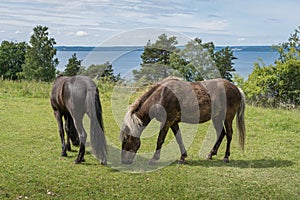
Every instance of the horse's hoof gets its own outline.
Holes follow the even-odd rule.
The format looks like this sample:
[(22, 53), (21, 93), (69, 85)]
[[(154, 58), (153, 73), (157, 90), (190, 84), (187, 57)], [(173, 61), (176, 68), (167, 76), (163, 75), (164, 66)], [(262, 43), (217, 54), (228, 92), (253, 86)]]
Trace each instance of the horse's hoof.
[(211, 155), (208, 155), (204, 158), (207, 160), (213, 160), (213, 159)]
[(79, 164), (86, 161), (84, 160), (86, 159), (79, 159), (81, 160), (76, 159), (74, 162), (74, 164)]
[(74, 164), (80, 164), (81, 162), (82, 161), (78, 161), (77, 158), (74, 162)]
[(156, 160), (152, 158), (153, 159), (149, 160), (148, 164), (151, 165), (155, 165), (156, 164)]
[(66, 152), (62, 152), (61, 156), (63, 157), (67, 157), (67, 153)]
[(99, 164), (103, 165), (107, 165), (107, 161), (101, 161), (101, 163)]
[(185, 159), (180, 159), (178, 162), (178, 164), (185, 164), (186, 163)]
[(223, 161), (225, 163), (229, 163), (229, 158), (224, 158)]

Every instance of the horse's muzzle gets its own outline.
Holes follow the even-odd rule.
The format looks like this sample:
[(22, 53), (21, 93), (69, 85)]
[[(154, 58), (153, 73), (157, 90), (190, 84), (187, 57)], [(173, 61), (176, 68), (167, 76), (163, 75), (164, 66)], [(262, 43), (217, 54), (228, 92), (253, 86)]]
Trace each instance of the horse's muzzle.
[(121, 158), (122, 164), (132, 164), (135, 157), (136, 153), (128, 151), (122, 150), (121, 154)]

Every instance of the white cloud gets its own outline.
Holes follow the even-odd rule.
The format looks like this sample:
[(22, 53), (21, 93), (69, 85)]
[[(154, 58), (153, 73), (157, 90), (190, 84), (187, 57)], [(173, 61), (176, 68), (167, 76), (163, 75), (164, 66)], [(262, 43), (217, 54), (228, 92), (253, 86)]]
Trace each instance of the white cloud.
[(77, 31), (75, 34), (75, 35), (81, 37), (86, 36), (89, 34), (85, 31)]

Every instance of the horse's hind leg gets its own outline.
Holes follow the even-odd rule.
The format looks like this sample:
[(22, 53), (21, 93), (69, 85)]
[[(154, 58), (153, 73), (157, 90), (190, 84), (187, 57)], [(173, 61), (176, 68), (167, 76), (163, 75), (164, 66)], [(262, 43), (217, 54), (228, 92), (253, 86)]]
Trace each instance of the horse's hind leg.
[(68, 118), (65, 114), (64, 118), (65, 120), (65, 129), (67, 137), (67, 139), (66, 150), (71, 151), (70, 138), (70, 129), (69, 116)]
[(227, 143), (225, 155), (223, 161), (226, 163), (230, 162), (229, 161), (230, 152), (230, 148), (232, 137), (233, 130), (232, 127), (232, 120), (228, 120), (228, 122), (226, 119), (225, 123), (226, 131), (226, 135)]
[(218, 150), (221, 144), (223, 139), (226, 134), (223, 124), (223, 121), (218, 119), (213, 119), (213, 124), (215, 129), (217, 133), (217, 140), (213, 147), (206, 157), (206, 159), (212, 159), (212, 156), (217, 155)]
[(75, 126), (79, 135), (80, 141), (80, 148), (77, 159), (73, 162), (76, 164), (80, 163), (84, 161), (85, 147), (87, 135), (82, 123), (83, 115), (79, 115), (81, 116), (75, 116), (74, 121)]
[(58, 127), (61, 140), (62, 147), (62, 151), (61, 155), (65, 157), (67, 156), (66, 150), (67, 152), (67, 147), (65, 143), (64, 129), (63, 127), (62, 114), (58, 111), (54, 111), (54, 114), (58, 124)]
[(66, 147), (68, 151), (73, 151), (71, 150), (71, 146), (70, 139), (74, 146), (79, 146), (80, 144), (80, 142), (77, 131), (75, 127), (73, 121), (73, 117), (72, 119), (71, 115), (65, 115), (65, 129), (67, 137), (67, 142)]
[(185, 161), (186, 156), (187, 158), (187, 152), (183, 143), (183, 142), (180, 129), (179, 128), (178, 123), (174, 123), (171, 127), (171, 128), (173, 132), (180, 149), (181, 155), (180, 159), (178, 163), (181, 164), (183, 164)]

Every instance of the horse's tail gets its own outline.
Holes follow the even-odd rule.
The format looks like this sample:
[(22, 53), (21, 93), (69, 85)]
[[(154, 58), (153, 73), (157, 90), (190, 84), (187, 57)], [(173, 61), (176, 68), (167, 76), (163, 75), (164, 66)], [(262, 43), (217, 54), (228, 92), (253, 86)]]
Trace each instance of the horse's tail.
[(239, 143), (242, 149), (243, 151), (244, 149), (246, 134), (245, 123), (244, 119), (245, 107), (245, 96), (242, 90), (239, 87), (239, 89), (241, 96), (241, 102), (236, 114), (236, 124), (239, 135)]
[(91, 87), (93, 88), (89, 88), (86, 101), (87, 105), (87, 111), (89, 115), (90, 119), (90, 141), (92, 149), (92, 151), (96, 158), (101, 161), (102, 165), (107, 163), (107, 153), (106, 138), (105, 138), (103, 122), (102, 116), (102, 112), (101, 101), (100, 103), (98, 88), (96, 87), (97, 88)]

